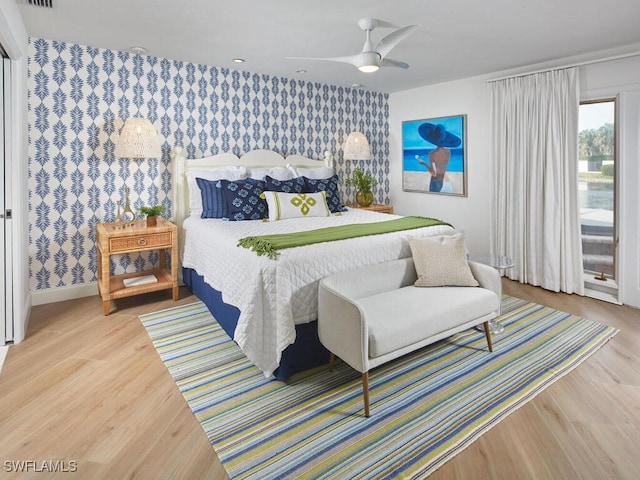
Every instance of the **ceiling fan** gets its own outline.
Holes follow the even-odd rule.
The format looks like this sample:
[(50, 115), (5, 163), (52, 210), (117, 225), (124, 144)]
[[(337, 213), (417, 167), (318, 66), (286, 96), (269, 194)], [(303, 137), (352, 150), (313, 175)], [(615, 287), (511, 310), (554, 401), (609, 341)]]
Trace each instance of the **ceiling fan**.
[[(367, 73), (375, 72), (381, 67), (391, 66), (406, 69), (410, 67), (407, 63), (386, 58), (387, 54), (405, 38), (420, 26), (418, 25), (410, 25), (398, 28), (386, 22), (376, 19), (365, 18), (358, 21), (360, 28), (365, 31), (366, 39), (361, 52), (355, 55), (347, 56), (318, 58), (300, 57), (286, 57), (287, 59), (310, 60), (318, 60), (338, 62), (351, 64), (355, 66), (361, 71)], [(371, 33), (376, 27), (385, 28), (395, 28), (397, 29), (385, 36), (373, 47), (370, 37)]]

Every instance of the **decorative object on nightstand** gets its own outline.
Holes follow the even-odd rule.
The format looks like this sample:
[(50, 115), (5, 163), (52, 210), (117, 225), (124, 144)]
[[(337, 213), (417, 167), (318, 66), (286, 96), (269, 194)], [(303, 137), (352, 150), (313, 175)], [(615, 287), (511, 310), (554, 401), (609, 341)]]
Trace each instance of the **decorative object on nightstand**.
[(146, 219), (147, 226), (150, 227), (156, 226), (157, 222), (157, 217), (161, 215), (165, 208), (161, 205), (156, 205), (151, 207), (143, 206), (139, 207), (139, 211), (143, 214), (147, 216)]
[(114, 222), (115, 223), (121, 223), (123, 220), (121, 209), (121, 201), (119, 200), (116, 201), (117, 209), (116, 216)]
[(130, 227), (134, 224), (135, 216), (134, 212), (131, 208), (129, 200), (129, 189), (125, 187), (125, 202), (124, 207), (121, 211), (121, 201), (119, 200), (116, 201), (117, 209), (116, 215), (113, 224), (114, 228), (123, 228)]
[[(105, 316), (110, 314), (110, 301), (116, 299), (167, 289), (172, 289), (173, 301), (178, 300), (178, 238), (176, 225), (163, 218), (158, 218), (156, 227), (147, 227), (146, 221), (137, 221), (129, 228), (123, 229), (112, 223), (99, 223), (96, 228), (97, 254), (97, 273), (99, 290), (103, 303), (103, 312)], [(159, 266), (155, 269), (112, 276), (110, 270), (110, 256), (118, 254), (137, 253), (152, 250), (159, 250)], [(169, 249), (171, 256), (170, 265), (166, 265), (166, 253)]]
[(129, 188), (125, 186), (125, 204), (122, 213), (122, 217), (121, 215), (122, 221), (126, 224), (123, 226), (131, 226), (135, 218), (135, 214), (131, 208), (129, 198)]
[(356, 167), (352, 176), (345, 178), (345, 184), (348, 186), (353, 186), (357, 188), (356, 199), (357, 203), (362, 207), (366, 207), (372, 204), (373, 200), (373, 195), (372, 188), (376, 186), (377, 183), (373, 175), (369, 172), (365, 172), (358, 167)]

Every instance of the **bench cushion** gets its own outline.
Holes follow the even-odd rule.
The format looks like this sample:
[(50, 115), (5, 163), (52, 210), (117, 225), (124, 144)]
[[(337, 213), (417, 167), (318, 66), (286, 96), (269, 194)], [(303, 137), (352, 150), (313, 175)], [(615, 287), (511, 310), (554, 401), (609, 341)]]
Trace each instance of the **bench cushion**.
[(422, 288), (411, 285), (406, 287), (378, 294), (358, 300), (358, 305), (367, 320), (369, 331), (369, 357), (374, 358), (392, 352), (493, 312), (499, 308), (499, 298), (493, 291), (478, 287), (450, 287)]

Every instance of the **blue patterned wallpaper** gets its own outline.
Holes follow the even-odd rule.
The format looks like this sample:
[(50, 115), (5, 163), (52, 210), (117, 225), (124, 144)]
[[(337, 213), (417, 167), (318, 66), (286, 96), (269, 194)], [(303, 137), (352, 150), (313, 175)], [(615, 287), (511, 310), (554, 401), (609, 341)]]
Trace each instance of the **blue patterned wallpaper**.
[[(376, 202), (389, 202), (388, 95), (290, 79), (47, 40), (30, 38), (28, 72), (29, 170), (29, 223), (30, 289), (37, 290), (96, 282), (95, 228), (97, 223), (115, 220), (117, 199), (124, 203), (124, 187), (129, 187), (132, 208), (160, 203), (166, 207), (165, 216), (172, 217), (170, 149), (175, 145), (184, 146), (190, 158), (230, 151), (238, 155), (257, 148), (273, 149), (286, 155), (296, 153), (320, 159), (325, 151), (333, 153), (338, 172), (343, 176), (352, 172), (353, 162), (341, 162), (341, 147), (349, 132), (356, 130), (364, 132), (372, 146), (373, 161), (362, 165), (377, 176)], [(145, 116), (155, 125), (162, 138), (162, 158), (137, 161), (115, 158), (115, 142), (125, 120), (132, 116)], [(145, 257), (124, 255), (115, 258), (111, 269), (118, 273), (149, 268), (146, 262), (157, 263), (157, 253)], [(346, 201), (353, 200), (354, 192), (344, 190)]]

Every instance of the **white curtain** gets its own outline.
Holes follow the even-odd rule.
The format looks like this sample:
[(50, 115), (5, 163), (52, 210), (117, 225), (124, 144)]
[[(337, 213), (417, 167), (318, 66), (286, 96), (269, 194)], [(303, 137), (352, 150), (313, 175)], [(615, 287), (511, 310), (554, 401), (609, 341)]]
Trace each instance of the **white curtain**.
[(505, 272), (509, 278), (555, 291), (584, 294), (578, 191), (578, 160), (577, 153), (579, 94), (578, 72), (576, 68), (569, 68), (490, 82), (491, 114), (491, 148), (493, 176), (493, 214), (491, 246), (493, 254), (510, 256), (515, 262), (515, 267)]

